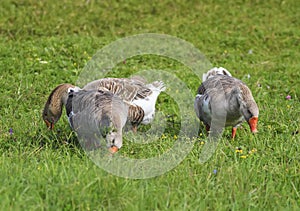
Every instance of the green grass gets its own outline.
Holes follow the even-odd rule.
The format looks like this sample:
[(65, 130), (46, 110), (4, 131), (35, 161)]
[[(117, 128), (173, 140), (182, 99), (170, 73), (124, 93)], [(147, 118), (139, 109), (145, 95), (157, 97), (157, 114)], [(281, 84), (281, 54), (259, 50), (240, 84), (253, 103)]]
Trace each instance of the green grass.
[[(155, 1), (151, 3), (140, 3), (135, 0), (106, 2), (88, 1), (35, 1), (27, 0), (15, 1), (3, 0), (0, 4), (0, 122), (0, 173), (1, 183), (0, 192), (0, 210), (205, 210), (300, 210), (300, 150), (299, 146), (300, 134), (292, 134), (299, 130), (300, 114), (300, 62), (300, 4), (298, 0), (286, 1)], [(99, 49), (120, 38), (132, 35), (149, 32), (167, 34), (181, 38), (191, 43), (202, 51), (214, 66), (223, 66), (248, 84), (260, 108), (259, 133), (255, 136), (249, 133), (247, 125), (240, 129), (235, 140), (229, 139), (230, 129), (226, 130), (215, 153), (207, 163), (200, 164), (198, 160), (203, 145), (199, 142), (195, 143), (193, 149), (176, 168), (158, 177), (138, 180), (118, 177), (108, 173), (95, 165), (76, 142), (76, 136), (70, 129), (65, 117), (61, 119), (53, 132), (47, 130), (41, 118), (41, 111), (51, 90), (60, 83), (75, 83), (85, 65)], [(163, 93), (159, 98), (157, 108), (172, 116), (164, 133), (165, 137), (148, 145), (136, 145), (126, 140), (120, 152), (130, 157), (141, 158), (164, 152), (173, 145), (180, 123), (177, 105)], [(125, 64), (120, 64), (109, 74), (120, 77), (127, 76), (141, 69), (154, 69), (172, 70), (195, 93), (200, 82), (184, 65), (166, 58), (148, 55), (128, 59)], [(235, 147), (241, 147), (246, 158), (241, 158)], [(247, 154), (251, 149), (257, 149), (253, 154)], [(285, 100), (286, 95), (291, 95), (291, 100)], [(9, 134), (9, 128), (13, 128), (13, 135)]]

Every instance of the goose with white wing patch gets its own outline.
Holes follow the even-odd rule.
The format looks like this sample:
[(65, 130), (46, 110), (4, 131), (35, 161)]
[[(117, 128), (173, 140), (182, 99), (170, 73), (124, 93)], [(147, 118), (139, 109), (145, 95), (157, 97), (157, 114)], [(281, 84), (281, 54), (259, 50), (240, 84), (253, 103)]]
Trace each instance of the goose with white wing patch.
[(155, 116), (155, 105), (158, 97), (161, 92), (165, 90), (165, 84), (161, 81), (155, 81), (147, 85), (142, 77), (137, 76), (130, 78), (105, 78), (93, 81), (84, 86), (83, 89), (88, 90), (93, 89), (97, 89), (100, 87), (106, 88), (109, 91), (115, 94), (125, 101), (132, 105), (137, 106), (142, 108), (143, 112), (143, 119), (139, 122), (132, 122), (133, 130), (135, 133), (139, 124), (148, 124), (152, 122)]
[(99, 140), (102, 136), (106, 138), (106, 142), (110, 152), (115, 153), (122, 145), (122, 130), (127, 120), (129, 112), (128, 111), (130, 106), (117, 96), (110, 92), (103, 89), (95, 90), (83, 90), (70, 84), (61, 84), (52, 91), (45, 105), (43, 113), (43, 118), (48, 128), (53, 129), (54, 125), (59, 119), (62, 113), (63, 106), (65, 106), (70, 125), (79, 137), (79, 139), (84, 141), (83, 143), (86, 148), (92, 149), (100, 145)]

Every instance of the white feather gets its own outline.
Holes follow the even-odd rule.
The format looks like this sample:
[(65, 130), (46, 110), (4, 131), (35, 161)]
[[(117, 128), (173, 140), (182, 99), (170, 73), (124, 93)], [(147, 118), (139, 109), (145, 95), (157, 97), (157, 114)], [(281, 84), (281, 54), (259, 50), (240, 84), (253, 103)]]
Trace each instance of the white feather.
[(144, 117), (142, 122), (140, 123), (144, 124), (148, 124), (154, 119), (155, 115), (155, 105), (158, 97), (161, 92), (165, 90), (165, 86), (164, 86), (163, 82), (155, 82), (151, 84), (147, 84), (147, 86), (152, 92), (150, 95), (143, 99), (141, 99), (133, 100), (133, 104), (140, 106), (144, 111)]
[(202, 82), (203, 82), (210, 78), (215, 76), (216, 75), (227, 75), (231, 77), (232, 77), (231, 73), (226, 69), (222, 67), (215, 67), (211, 69), (208, 72), (203, 74), (202, 78)]
[(73, 92), (77, 92), (83, 89), (79, 88), (81, 87), (74, 86), (76, 87), (72, 87), (68, 88), (67, 92), (68, 90), (68, 93)]

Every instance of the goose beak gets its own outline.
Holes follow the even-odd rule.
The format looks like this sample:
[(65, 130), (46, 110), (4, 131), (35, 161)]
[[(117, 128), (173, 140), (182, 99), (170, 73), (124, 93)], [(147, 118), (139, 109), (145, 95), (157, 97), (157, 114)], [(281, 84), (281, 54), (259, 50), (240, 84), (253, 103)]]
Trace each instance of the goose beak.
[(113, 146), (109, 148), (109, 152), (113, 154), (117, 152), (118, 151), (118, 147), (114, 146)]
[(46, 124), (48, 129), (51, 130), (54, 128), (54, 123), (49, 122), (48, 120), (44, 120)]
[(258, 132), (257, 128), (258, 118), (257, 116), (253, 116), (255, 117), (250, 118), (248, 123), (249, 123), (250, 128), (252, 133), (257, 133)]

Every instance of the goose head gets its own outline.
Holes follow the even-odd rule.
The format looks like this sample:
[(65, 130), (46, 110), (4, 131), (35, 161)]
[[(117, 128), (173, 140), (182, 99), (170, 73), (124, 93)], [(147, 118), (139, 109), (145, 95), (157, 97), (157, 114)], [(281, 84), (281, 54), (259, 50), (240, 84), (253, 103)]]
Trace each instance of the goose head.
[(251, 132), (254, 133), (259, 132), (257, 131), (258, 115), (258, 108), (255, 102), (253, 102), (253, 103), (245, 107), (243, 105), (242, 109), (242, 113), (245, 119), (248, 123), (250, 127)]
[(43, 111), (42, 117), (44, 121), (49, 129), (53, 129), (55, 124), (59, 119), (61, 117), (63, 105), (66, 105), (68, 97), (68, 92), (70, 88), (74, 88), (75, 86), (71, 84), (60, 84), (52, 91), (48, 98)]
[(251, 94), (250, 90), (248, 89), (245, 93), (245, 90), (244, 90), (242, 99), (241, 108), (241, 112), (243, 116), (248, 123), (250, 127), (251, 132), (254, 133), (258, 132), (257, 129), (258, 118), (259, 114), (259, 110), (257, 105)]
[(107, 138), (107, 143), (113, 143), (113, 145), (109, 146), (108, 150), (112, 153), (112, 154), (117, 152), (122, 146), (122, 131), (115, 131), (117, 132), (112, 132), (107, 135), (106, 140)]

